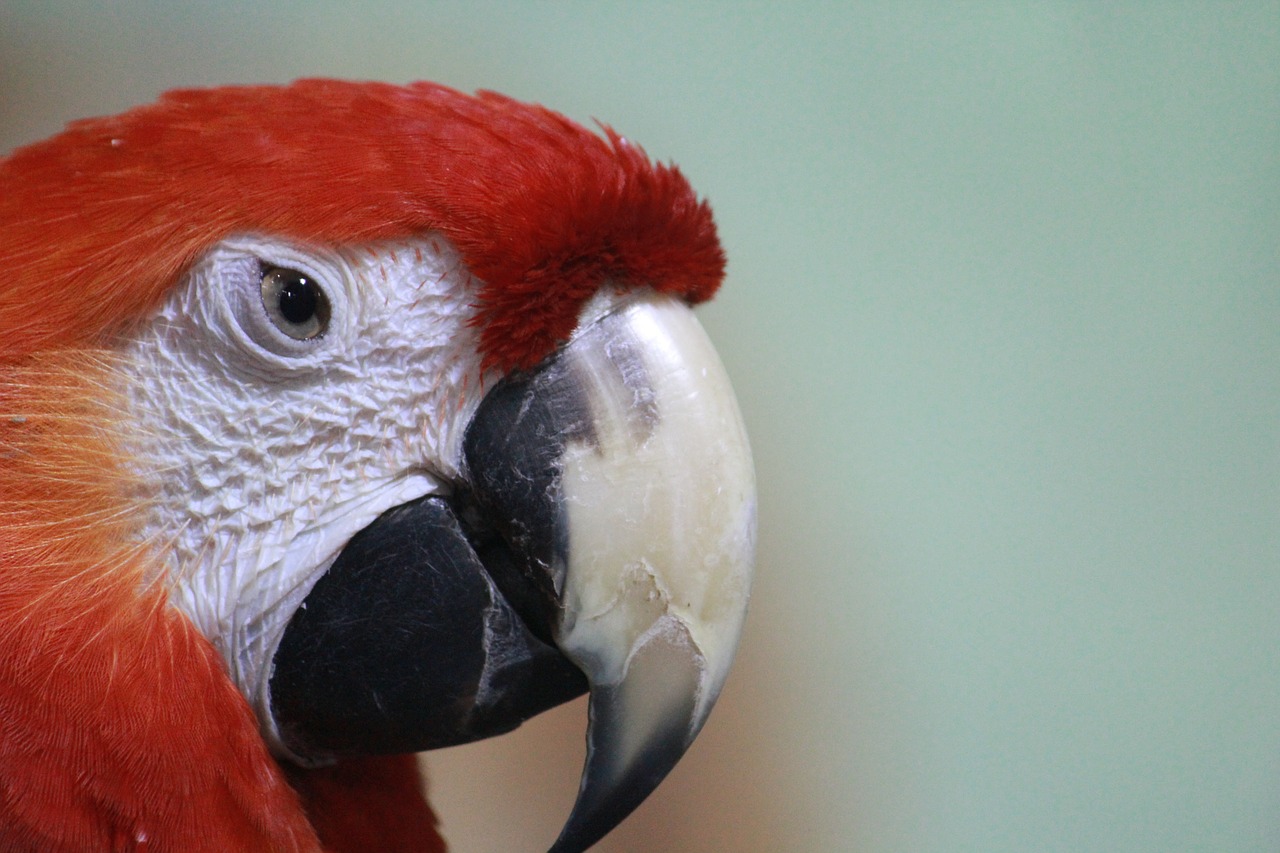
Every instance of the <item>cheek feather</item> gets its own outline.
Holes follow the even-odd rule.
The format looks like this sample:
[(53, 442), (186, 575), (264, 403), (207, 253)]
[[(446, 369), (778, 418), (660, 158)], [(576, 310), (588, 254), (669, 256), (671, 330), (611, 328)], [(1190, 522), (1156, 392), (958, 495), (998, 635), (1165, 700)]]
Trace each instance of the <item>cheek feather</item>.
[(155, 551), (135, 539), (144, 509), (126, 457), (122, 389), (125, 373), (117, 355), (83, 350), (52, 353), (24, 362), (0, 365), (0, 650), (0, 849), (108, 849), (122, 839), (201, 838), (191, 849), (270, 849), (318, 853), (319, 845), (293, 793), (266, 752), (246, 704), (227, 679), (220, 658), (184, 617), (169, 608), (161, 585), (145, 583)]
[(82, 572), (84, 564), (131, 564), (118, 553), (142, 515), (131, 499), (135, 488), (125, 468), (120, 425), (124, 410), (120, 392), (122, 376), (115, 357), (105, 352), (70, 351), (49, 354), (20, 365), (0, 366), (0, 496), (0, 570), (11, 585), (30, 573), (29, 565), (39, 565), (46, 575)]

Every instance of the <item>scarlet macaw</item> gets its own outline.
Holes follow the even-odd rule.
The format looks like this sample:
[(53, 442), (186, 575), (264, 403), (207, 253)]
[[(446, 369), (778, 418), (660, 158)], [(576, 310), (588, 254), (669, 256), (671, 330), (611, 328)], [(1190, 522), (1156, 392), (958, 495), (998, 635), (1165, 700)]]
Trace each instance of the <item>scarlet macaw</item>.
[(590, 690), (589, 750), (579, 798), (554, 851), (583, 850), (609, 831), (660, 782), (700, 729), (723, 682), (745, 611), (754, 549), (754, 484), (744, 430), (723, 370), (688, 308), (716, 291), (725, 267), (710, 211), (674, 167), (652, 164), (640, 149), (607, 128), (599, 136), (544, 108), (424, 83), (403, 86), (311, 80), (288, 85), (179, 91), (119, 116), (81, 121), (0, 161), (0, 849), (7, 851), (443, 851), (412, 753), (507, 731), (538, 712)]

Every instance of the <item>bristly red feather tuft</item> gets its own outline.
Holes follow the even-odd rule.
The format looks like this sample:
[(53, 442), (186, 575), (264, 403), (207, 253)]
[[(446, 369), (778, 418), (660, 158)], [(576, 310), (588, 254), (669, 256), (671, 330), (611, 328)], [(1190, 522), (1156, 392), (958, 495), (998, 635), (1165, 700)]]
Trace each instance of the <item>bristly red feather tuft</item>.
[(288, 86), (237, 87), (171, 92), (156, 103), (113, 117), (80, 121), (48, 141), (17, 150), (0, 167), (0, 360), (48, 347), (91, 343), (146, 312), (183, 269), (216, 241), (234, 232), (262, 231), (317, 244), (360, 243), (437, 231), (451, 239), (480, 283), (478, 322), (485, 365), (505, 369), (535, 364), (570, 332), (582, 303), (606, 280), (649, 286), (697, 302), (711, 297), (723, 277), (724, 262), (711, 213), (675, 167), (651, 163), (644, 152), (608, 129), (600, 136), (548, 110), (487, 92), (472, 96), (433, 84), (395, 85), (307, 79)]

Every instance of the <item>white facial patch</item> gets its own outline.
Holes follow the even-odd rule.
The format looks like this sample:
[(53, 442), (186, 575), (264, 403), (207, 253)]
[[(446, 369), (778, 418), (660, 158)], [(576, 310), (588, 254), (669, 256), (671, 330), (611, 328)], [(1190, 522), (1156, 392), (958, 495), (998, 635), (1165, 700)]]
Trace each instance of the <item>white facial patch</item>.
[[(133, 331), (123, 349), (135, 378), (128, 390), (139, 443), (134, 452), (150, 509), (143, 537), (161, 554), (172, 601), (222, 653), (239, 688), (255, 707), (269, 740), (277, 743), (268, 706), (272, 657), (290, 617), (350, 538), (390, 507), (443, 490), (459, 473), (462, 433), (489, 382), (481, 375), (477, 332), (468, 325), (476, 289), (457, 254), (444, 238), (331, 251), (302, 248), (283, 241), (251, 236), (223, 241), (190, 270), (153, 317)], [(290, 304), (264, 283), (264, 274), (277, 268), (320, 288), (323, 311), (312, 310), (309, 325), (289, 323), (316, 307), (313, 292)]]

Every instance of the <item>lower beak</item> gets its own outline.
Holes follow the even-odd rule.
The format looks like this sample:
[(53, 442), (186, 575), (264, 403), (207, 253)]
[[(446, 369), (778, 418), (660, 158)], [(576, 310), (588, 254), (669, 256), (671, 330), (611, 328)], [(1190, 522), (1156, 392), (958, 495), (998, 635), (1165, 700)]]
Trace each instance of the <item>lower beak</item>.
[(587, 689), (591, 693), (588, 750), (578, 798), (552, 853), (586, 850), (638, 806), (678, 761), (703, 725), (727, 675), (746, 610), (755, 546), (754, 478), (745, 431), (723, 368), (691, 311), (679, 302), (647, 293), (585, 318), (569, 342), (530, 373), (506, 377), (486, 396), (468, 428), (463, 447), (468, 480), (451, 497), (428, 497), (389, 511), (353, 539), (293, 616), (276, 653), (270, 685), (273, 717), (283, 746), (301, 760), (315, 762), (349, 754), (415, 751), (494, 735)]

